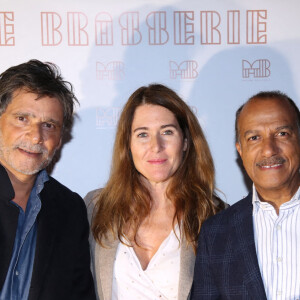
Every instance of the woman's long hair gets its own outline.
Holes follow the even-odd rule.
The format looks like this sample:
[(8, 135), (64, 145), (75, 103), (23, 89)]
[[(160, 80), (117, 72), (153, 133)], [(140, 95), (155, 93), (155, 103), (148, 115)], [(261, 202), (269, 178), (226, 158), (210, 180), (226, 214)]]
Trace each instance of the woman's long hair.
[(95, 239), (104, 247), (108, 232), (112, 233), (114, 237), (123, 240), (129, 228), (133, 231), (135, 243), (138, 229), (142, 222), (150, 213), (152, 201), (149, 191), (143, 184), (133, 162), (130, 149), (131, 130), (134, 114), (137, 107), (145, 104), (158, 105), (166, 108), (174, 114), (187, 141), (187, 148), (183, 155), (181, 164), (170, 180), (166, 193), (167, 198), (173, 202), (175, 209), (173, 224), (177, 221), (188, 243), (192, 245), (195, 251), (201, 226), (204, 220), (224, 207), (223, 201), (219, 201), (219, 207), (214, 204), (215, 193), (214, 182), (214, 167), (212, 157), (206, 139), (195, 115), (182, 99), (172, 90), (160, 84), (153, 84), (146, 87), (141, 87), (132, 94), (123, 109), (118, 124), (112, 160), (111, 173), (108, 181), (98, 197), (94, 212), (92, 223), (92, 231)]

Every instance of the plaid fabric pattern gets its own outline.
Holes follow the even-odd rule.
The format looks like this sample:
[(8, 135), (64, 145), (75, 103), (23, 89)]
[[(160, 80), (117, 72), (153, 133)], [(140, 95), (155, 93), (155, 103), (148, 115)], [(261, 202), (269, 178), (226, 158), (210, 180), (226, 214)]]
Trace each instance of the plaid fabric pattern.
[(194, 273), (194, 280), (191, 295), (191, 300), (205, 299), (221, 299), (244, 300), (249, 299), (262, 300), (267, 299), (266, 296), (256, 254), (253, 228), (252, 207), (252, 196), (250, 193), (246, 198), (238, 202), (224, 211), (208, 219), (202, 226), (198, 244), (197, 254)]

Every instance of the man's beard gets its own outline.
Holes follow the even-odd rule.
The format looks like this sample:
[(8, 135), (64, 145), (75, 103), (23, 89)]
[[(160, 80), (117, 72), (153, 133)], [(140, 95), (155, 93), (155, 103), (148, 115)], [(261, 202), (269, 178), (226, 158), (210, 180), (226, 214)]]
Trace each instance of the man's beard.
[[(0, 131), (0, 161), (6, 164), (18, 172), (27, 175), (32, 175), (37, 173), (41, 170), (48, 166), (56, 152), (56, 149), (50, 157), (48, 150), (43, 146), (39, 144), (33, 145), (27, 141), (21, 141), (17, 142), (12, 146), (7, 147), (3, 145), (2, 134)], [(26, 151), (35, 153), (39, 153), (42, 157), (41, 161), (34, 162), (34, 158), (30, 159), (26, 162), (25, 157), (23, 161), (14, 161), (13, 156), (15, 152), (20, 151), (17, 149), (20, 149), (26, 152)]]

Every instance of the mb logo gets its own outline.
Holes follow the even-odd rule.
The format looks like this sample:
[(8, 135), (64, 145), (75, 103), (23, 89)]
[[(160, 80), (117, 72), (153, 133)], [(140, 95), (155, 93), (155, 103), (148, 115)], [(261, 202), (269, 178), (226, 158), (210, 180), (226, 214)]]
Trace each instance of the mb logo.
[(252, 64), (250, 62), (246, 60), (242, 60), (242, 77), (245, 78), (249, 78), (250, 76), (254, 78), (264, 78), (269, 77), (271, 73), (270, 70), (270, 61), (267, 59), (257, 59), (259, 60), (255, 60)]
[(96, 63), (96, 77), (98, 80), (102, 80), (106, 79), (111, 80), (119, 80), (123, 79), (125, 75), (124, 70), (124, 63), (120, 61), (113, 61), (106, 64), (99, 62)]
[(101, 129), (115, 127), (118, 121), (121, 109), (120, 107), (110, 107), (106, 108), (97, 108), (96, 115), (96, 127), (97, 129)]
[(199, 64), (195, 61), (189, 60), (188, 61), (184, 61), (178, 64), (176, 62), (172, 61), (169, 62), (170, 77), (171, 79), (175, 79), (179, 76), (180, 79), (193, 79), (197, 77), (198, 75), (197, 69), (198, 65)]

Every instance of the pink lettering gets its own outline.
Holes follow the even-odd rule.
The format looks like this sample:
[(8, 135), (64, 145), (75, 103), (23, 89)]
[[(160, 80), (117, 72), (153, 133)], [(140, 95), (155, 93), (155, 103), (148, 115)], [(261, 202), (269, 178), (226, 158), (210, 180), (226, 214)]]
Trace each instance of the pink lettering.
[(42, 41), (42, 45), (45, 46), (56, 46), (60, 44), (62, 40), (62, 35), (60, 31), (58, 30), (62, 24), (62, 20), (59, 14), (55, 12), (41, 12), (41, 23)]
[(152, 12), (148, 14), (146, 19), (146, 23), (149, 29), (148, 32), (149, 41), (149, 45), (162, 45), (167, 43), (169, 39), (169, 35), (166, 28), (166, 12), (164, 11), (161, 11), (157, 12)]
[(112, 18), (109, 13), (104, 12), (98, 13), (95, 19), (95, 37), (96, 45), (104, 46), (109, 45), (113, 45), (113, 23)]
[(121, 27), (122, 45), (136, 45), (140, 43), (142, 39), (142, 36), (140, 31), (139, 30), (139, 13), (137, 12), (127, 12), (120, 15), (119, 19), (119, 23)]
[(89, 40), (87, 32), (84, 30), (87, 26), (88, 22), (87, 16), (84, 14), (80, 12), (68, 12), (67, 14), (68, 26), (68, 45), (71, 46), (85, 46), (89, 44)]

